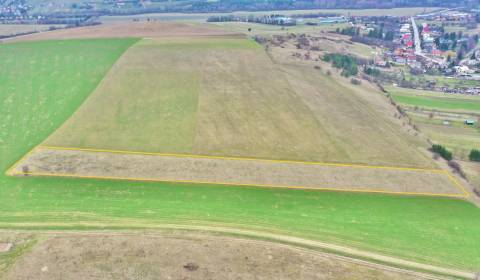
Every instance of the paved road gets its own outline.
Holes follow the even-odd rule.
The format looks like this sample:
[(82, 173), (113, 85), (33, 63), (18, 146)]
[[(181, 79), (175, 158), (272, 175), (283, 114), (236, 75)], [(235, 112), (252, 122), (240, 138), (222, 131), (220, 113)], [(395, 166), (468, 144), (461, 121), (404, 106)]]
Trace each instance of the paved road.
[(418, 28), (415, 21), (414, 17), (411, 17), (411, 19), (414, 35), (415, 53), (417, 55), (422, 55), (421, 43), (419, 33)]

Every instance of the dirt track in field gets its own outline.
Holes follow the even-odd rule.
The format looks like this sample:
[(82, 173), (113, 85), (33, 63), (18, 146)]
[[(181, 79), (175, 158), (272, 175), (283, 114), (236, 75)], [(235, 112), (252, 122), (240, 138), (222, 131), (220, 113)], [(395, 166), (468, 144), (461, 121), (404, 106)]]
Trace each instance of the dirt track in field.
[(7, 41), (32, 41), (41, 40), (64, 39), (106, 38), (113, 38), (136, 37), (140, 38), (159, 37), (193, 37), (216, 36), (223, 36), (244, 37), (243, 34), (234, 33), (210, 26), (199, 24), (176, 23), (170, 22), (128, 22), (124, 23), (114, 23), (92, 26), (58, 30), (33, 34), (29, 35), (16, 37)]
[[(24, 255), (7, 271), (5, 279), (157, 279), (160, 275), (162, 279), (393, 279), (437, 279), (427, 275), (319, 252), (276, 243), (202, 233), (173, 231), (160, 232), (143, 234), (106, 232), (102, 233), (68, 233), (63, 232), (38, 234), (30, 237), (41, 241)], [(10, 240), (23, 233), (0, 232), (0, 240)]]
[(209, 183), (216, 184), (243, 185), (275, 187), (286, 187), (312, 189), (324, 189), (350, 191), (387, 192), (410, 194), (435, 194), (460, 197), (464, 194), (451, 182), (446, 174), (435, 171), (375, 168), (348, 166), (337, 166), (317, 164), (257, 160), (192, 157), (161, 155), (131, 154), (93, 151), (61, 150), (42, 147), (37, 149), (15, 167), (12, 173), (17, 174), (26, 173), (36, 175), (110, 178), (138, 180)]

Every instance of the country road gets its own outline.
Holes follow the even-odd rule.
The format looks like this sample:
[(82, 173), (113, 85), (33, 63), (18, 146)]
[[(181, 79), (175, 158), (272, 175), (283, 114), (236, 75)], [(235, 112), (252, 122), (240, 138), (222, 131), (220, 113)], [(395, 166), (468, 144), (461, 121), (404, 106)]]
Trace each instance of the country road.
[[(359, 262), (383, 269), (389, 269), (406, 272), (412, 275), (416, 275), (424, 279), (445, 279), (445, 278), (428, 274), (430, 273), (464, 279), (468, 279), (477, 280), (478, 273), (473, 272), (441, 267), (407, 260), (339, 245), (332, 244), (293, 236), (246, 229), (238, 229), (229, 227), (217, 226), (192, 225), (172, 224), (145, 224), (141, 223), (141, 227), (146, 227), (151, 230), (141, 230), (141, 234), (156, 234), (154, 230), (181, 230), (205, 232), (224, 234), (256, 239), (272, 241), (322, 251), (326, 251), (341, 258), (349, 259), (353, 261)], [(63, 231), (49, 230), (44, 233), (59, 233), (63, 234), (67, 233), (98, 234), (109, 234), (113, 235), (122, 234), (139, 234), (135, 231), (111, 231), (105, 230), (101, 232), (77, 231)], [(30, 227), (37, 224), (29, 224), (23, 225)], [(84, 226), (95, 226), (92, 224), (84, 224)], [(134, 226), (130, 222), (128, 226)], [(54, 224), (57, 226), (66, 224)], [(425, 271), (426, 273), (417, 272), (419, 271)]]
[(418, 55), (422, 55), (423, 52), (422, 51), (420, 37), (418, 29), (418, 27), (416, 24), (414, 17), (411, 17), (411, 20), (414, 36), (415, 54)]

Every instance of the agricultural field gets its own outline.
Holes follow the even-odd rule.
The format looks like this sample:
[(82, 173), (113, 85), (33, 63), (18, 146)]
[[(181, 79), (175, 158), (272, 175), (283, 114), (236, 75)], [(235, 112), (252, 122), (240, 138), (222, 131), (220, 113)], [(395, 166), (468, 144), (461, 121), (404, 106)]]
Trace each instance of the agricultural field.
[[(474, 186), (480, 187), (480, 183), (478, 175), (478, 163), (468, 162), (468, 155), (472, 149), (480, 149), (480, 129), (478, 124), (480, 109), (480, 97), (455, 94), (449, 94), (409, 89), (405, 89), (390, 87), (388, 90), (392, 97), (406, 108), (409, 115), (420, 130), (424, 133), (434, 142), (445, 146), (454, 153), (455, 158), (462, 160), (462, 165), (467, 176)], [(476, 120), (476, 125), (466, 125), (464, 120)]]
[(336, 13), (344, 15), (359, 16), (381, 16), (385, 15), (400, 16), (412, 16), (421, 13), (427, 13), (441, 9), (442, 8), (428, 7), (415, 7), (411, 8), (376, 9), (323, 9), (301, 10), (264, 11), (260, 11), (244, 12), (240, 11), (231, 13), (154, 13), (139, 15), (115, 16), (105, 16), (99, 17), (102, 23), (132, 21), (133, 19), (146, 20), (148, 19), (153, 20), (169, 21), (182, 22), (205, 22), (209, 16), (214, 16), (229, 15), (231, 14), (240, 16), (249, 15), (259, 16), (263, 15), (280, 14), (289, 16), (292, 15), (297, 15), (317, 13), (325, 13), (329, 14)]
[(294, 26), (289, 26), (283, 27), (274, 25), (260, 24), (256, 23), (236, 22), (219, 22), (217, 23), (211, 23), (211, 24), (232, 32), (244, 33), (252, 36), (259, 35), (285, 35), (289, 33), (319, 33), (332, 32), (339, 28), (344, 28), (348, 26), (347, 23), (323, 24), (315, 26), (308, 25), (304, 24), (298, 24)]
[[(422, 154), (413, 152), (409, 143), (416, 141), (396, 130), (391, 120), (376, 112), (356, 91), (323, 75), (302, 68), (284, 69), (273, 63), (260, 46), (251, 40), (236, 38), (202, 38), (184, 39), (177, 38), (165, 40), (144, 39), (128, 50), (116, 64), (95, 91), (75, 114), (42, 144), (49, 146), (86, 148), (235, 157), (388, 165), (433, 168), (433, 163)], [(381, 131), (373, 129), (372, 122), (385, 127)], [(323, 106), (327, 100), (336, 107)], [(311, 96), (316, 96), (316, 100), (306, 100)], [(398, 147), (392, 152), (391, 146)], [(152, 96), (152, 88), (157, 94)]]
[[(39, 144), (185, 153), (384, 164), (436, 168), (435, 162), (420, 152), (420, 142), (400, 129), (401, 125), (393, 120), (392, 112), (378, 113), (380, 108), (386, 108), (381, 95), (367, 85), (359, 87), (317, 71), (310, 66), (280, 62), (278, 56), (269, 57), (262, 47), (250, 40), (234, 35), (197, 38), (166, 35), (165, 39), (77, 39), (88, 34), (72, 30), (75, 40), (53, 40), (0, 44), (0, 89), (2, 118), (0, 122), (0, 228), (9, 229), (63, 230), (110, 229), (153, 229), (162, 225), (226, 227), (270, 232), (328, 242), (420, 262), (469, 271), (479, 270), (480, 250), (477, 245), (480, 228), (480, 209), (468, 201), (448, 198), (305, 190), (271, 189), (248, 186), (108, 180), (34, 176), (14, 177), (4, 174), (12, 165)], [(62, 29), (61, 38), (67, 39)]]
[[(394, 100), (405, 106), (412, 118), (418, 126), (420, 130), (424, 132), (435, 142), (445, 145), (452, 150), (457, 157), (461, 159), (467, 159), (471, 149), (480, 147), (480, 130), (478, 126), (478, 118), (480, 111), (480, 97), (455, 94), (446, 94), (442, 93), (400, 88), (389, 87), (388, 90)], [(471, 126), (464, 123), (466, 119), (477, 120), (476, 124)]]
[(476, 96), (463, 95), (459, 94), (452, 94), (437, 92), (433, 92), (421, 90), (416, 90), (401, 88), (396, 88), (390, 87), (389, 91), (395, 100), (403, 104), (410, 106), (415, 106), (430, 109), (437, 109), (443, 111), (462, 113), (476, 113), (480, 112), (480, 97)]
[[(461, 79), (453, 77), (436, 76), (423, 74), (419, 75), (413, 75), (405, 72), (405, 79), (411, 82), (419, 87), (426, 87), (428, 81), (434, 81), (436, 86), (451, 88), (462, 87), (474, 87), (478, 86), (478, 81)], [(403, 71), (408, 72), (403, 66)]]

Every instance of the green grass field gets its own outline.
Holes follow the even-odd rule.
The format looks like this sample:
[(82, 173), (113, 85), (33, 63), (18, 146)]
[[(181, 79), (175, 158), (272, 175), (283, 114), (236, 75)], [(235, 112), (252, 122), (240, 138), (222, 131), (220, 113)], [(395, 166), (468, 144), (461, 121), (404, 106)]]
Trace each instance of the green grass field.
[(0, 228), (61, 229), (115, 228), (147, 227), (161, 223), (199, 224), (210, 225), (214, 224), (281, 232), (361, 248), (414, 260), (465, 269), (480, 269), (479, 233), (480, 229), (480, 209), (465, 201), (426, 197), (403, 197), (382, 195), (253, 188), (229, 186), (217, 186), (96, 180), (28, 177), (24, 178), (6, 177), (3, 172), (36, 145), (40, 143), (68, 118), (96, 86), (112, 64), (134, 40), (71, 40), (0, 45), (0, 59), (2, 63), (0, 70), (1, 119), (0, 152)]
[(458, 95), (450, 94), (445, 94), (437, 92), (433, 92), (400, 88), (389, 87), (388, 90), (396, 101), (405, 105), (422, 107), (430, 109), (437, 109), (442, 111), (465, 112), (480, 112), (480, 97), (474, 96), (469, 96), (457, 94)]
[(436, 108), (442, 110), (457, 111), (461, 111), (480, 112), (480, 100), (476, 101), (476, 100), (446, 98), (428, 97), (415, 96), (395, 95), (394, 93), (394, 99), (399, 102), (403, 104), (428, 108)]

